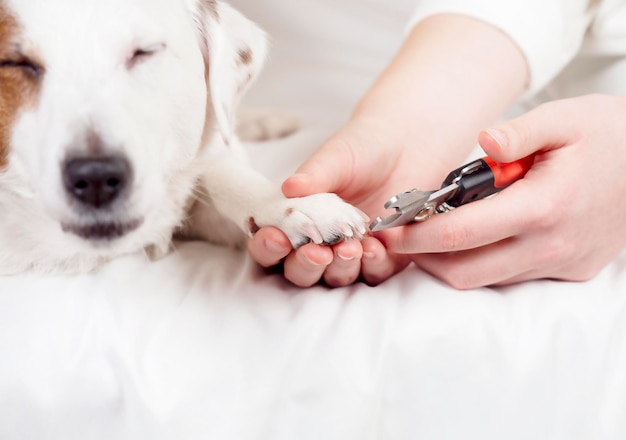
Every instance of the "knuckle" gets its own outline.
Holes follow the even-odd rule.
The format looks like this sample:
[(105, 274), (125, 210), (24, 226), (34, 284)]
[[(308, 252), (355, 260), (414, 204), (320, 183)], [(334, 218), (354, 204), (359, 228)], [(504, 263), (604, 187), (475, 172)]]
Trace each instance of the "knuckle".
[(575, 258), (576, 254), (576, 247), (572, 240), (568, 240), (560, 235), (553, 235), (544, 241), (536, 253), (536, 263), (539, 268), (545, 268), (557, 265), (561, 266), (563, 264), (569, 262)]
[(471, 238), (471, 230), (460, 225), (452, 225), (445, 228), (442, 235), (441, 242), (441, 247), (443, 252), (450, 252), (463, 249), (466, 247)]
[[(529, 114), (513, 120), (508, 123), (501, 126), (501, 130), (504, 132), (505, 136), (508, 140), (506, 147), (510, 155), (516, 155), (518, 150), (522, 150), (525, 151), (529, 146), (533, 146), (536, 141), (537, 133), (534, 132), (537, 130), (535, 124), (531, 123), (529, 119)], [(537, 108), (536, 111), (541, 109)]]
[(511, 124), (509, 131), (509, 138), (513, 141), (512, 145), (526, 146), (527, 145), (533, 145), (533, 136), (532, 131), (529, 124), (518, 123)]

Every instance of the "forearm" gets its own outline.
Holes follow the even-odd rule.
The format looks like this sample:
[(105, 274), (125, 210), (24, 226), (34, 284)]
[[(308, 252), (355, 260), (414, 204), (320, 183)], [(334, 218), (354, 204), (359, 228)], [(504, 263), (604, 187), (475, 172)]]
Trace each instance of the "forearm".
[(438, 182), (443, 172), (463, 160), (475, 145), (478, 131), (494, 122), (524, 90), (529, 78), (528, 68), (523, 54), (509, 37), (489, 24), (461, 15), (446, 14), (429, 17), (414, 27), (397, 55), (356, 108), (353, 119), (363, 121), (376, 121), (391, 125), (394, 138), (388, 140), (404, 148), (419, 149), (417, 155), (428, 166), (420, 167), (420, 183), (424, 185)]

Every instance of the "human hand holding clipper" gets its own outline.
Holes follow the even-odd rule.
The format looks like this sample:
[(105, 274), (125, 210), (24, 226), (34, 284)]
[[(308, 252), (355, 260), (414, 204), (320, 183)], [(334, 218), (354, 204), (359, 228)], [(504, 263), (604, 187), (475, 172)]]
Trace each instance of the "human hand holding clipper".
[(626, 182), (621, 177), (626, 170), (626, 132), (623, 121), (626, 114), (626, 97), (590, 95), (544, 104), (520, 117), (480, 134), (479, 141), (487, 155), (500, 162), (510, 162), (535, 153), (534, 164), (524, 178), (509, 187), (497, 196), (469, 204), (448, 214), (435, 216), (427, 222), (382, 231), (374, 235), (384, 243), (388, 253), (407, 256), (421, 268), (457, 288), (466, 289), (482, 286), (509, 284), (527, 280), (546, 278), (574, 281), (586, 280), (594, 276), (626, 247), (626, 204), (621, 196), (626, 190)]

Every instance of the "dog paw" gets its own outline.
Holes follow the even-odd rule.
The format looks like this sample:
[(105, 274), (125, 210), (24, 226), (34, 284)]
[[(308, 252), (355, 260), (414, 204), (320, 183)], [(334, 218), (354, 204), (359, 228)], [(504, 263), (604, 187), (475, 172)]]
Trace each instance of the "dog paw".
[(321, 244), (331, 245), (347, 239), (364, 237), (369, 219), (365, 214), (355, 207), (345, 202), (335, 194), (318, 194), (300, 198), (284, 199), (267, 205), (262, 213), (258, 213), (249, 219), (248, 230), (253, 235), (261, 226), (274, 226), (282, 230), (288, 237), (293, 247), (296, 248), (310, 242)]

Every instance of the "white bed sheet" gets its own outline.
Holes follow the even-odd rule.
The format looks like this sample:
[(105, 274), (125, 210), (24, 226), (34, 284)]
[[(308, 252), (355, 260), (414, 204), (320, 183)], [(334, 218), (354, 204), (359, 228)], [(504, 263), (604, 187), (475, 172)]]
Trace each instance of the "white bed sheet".
[[(304, 291), (293, 287), (276, 274), (269, 274), (256, 267), (244, 253), (200, 243), (178, 243), (177, 251), (154, 264), (137, 255), (112, 262), (97, 274), (77, 276), (21, 276), (0, 279), (0, 439), (393, 439), (528, 439), (626, 439), (626, 379), (626, 257), (619, 258), (587, 284), (540, 281), (504, 288), (457, 292), (413, 267), (376, 289), (361, 284), (332, 291), (319, 286)], [(282, 150), (293, 142), (286, 141), (261, 148)], [(297, 139), (315, 139), (303, 133)]]
[[(177, 251), (154, 263), (139, 255), (118, 259), (94, 274), (75, 276), (24, 275), (0, 278), (0, 439), (206, 439), (243, 440), (358, 439), (626, 439), (626, 254), (588, 283), (539, 281), (503, 288), (458, 292), (413, 267), (375, 289), (361, 284), (333, 290), (318, 286), (304, 291), (255, 266), (245, 253), (197, 242), (177, 244)], [(371, 69), (338, 67), (337, 60), (311, 66), (304, 61), (280, 65), (280, 56), (273, 59), (249, 101), (273, 102), (301, 116), (304, 129), (290, 139), (250, 146), (255, 165), (279, 182), (346, 118), (354, 101), (372, 79)]]

